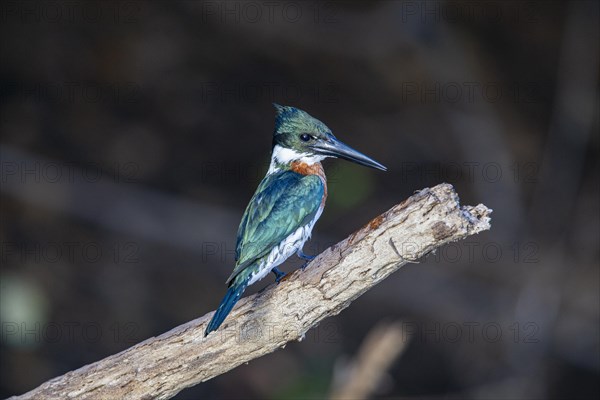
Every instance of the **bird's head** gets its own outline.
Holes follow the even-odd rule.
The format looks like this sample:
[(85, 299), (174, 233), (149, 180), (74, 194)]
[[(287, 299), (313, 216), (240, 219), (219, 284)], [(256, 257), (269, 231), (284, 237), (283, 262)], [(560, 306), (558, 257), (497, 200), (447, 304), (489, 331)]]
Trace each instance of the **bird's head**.
[(318, 162), (327, 157), (343, 158), (358, 164), (386, 171), (386, 167), (363, 154), (353, 149), (337, 139), (326, 125), (304, 111), (293, 107), (274, 104), (277, 111), (276, 123), (273, 141), (273, 150), (272, 163), (287, 164), (294, 161), (301, 161), (310, 164)]

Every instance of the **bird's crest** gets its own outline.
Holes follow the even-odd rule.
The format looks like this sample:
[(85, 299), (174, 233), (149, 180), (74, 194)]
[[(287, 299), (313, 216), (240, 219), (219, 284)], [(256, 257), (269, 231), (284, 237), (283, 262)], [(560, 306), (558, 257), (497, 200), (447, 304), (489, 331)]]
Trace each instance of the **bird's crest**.
[(294, 121), (300, 122), (308, 117), (311, 118), (307, 113), (294, 107), (280, 105), (276, 103), (272, 103), (276, 110), (276, 115), (275, 128), (274, 135), (278, 135), (290, 129), (285, 126), (293, 125)]
[(273, 104), (277, 112), (275, 124), (274, 136), (293, 133), (293, 134), (305, 132), (316, 132), (331, 133), (330, 129), (324, 124), (304, 111), (291, 106), (285, 106), (274, 103)]

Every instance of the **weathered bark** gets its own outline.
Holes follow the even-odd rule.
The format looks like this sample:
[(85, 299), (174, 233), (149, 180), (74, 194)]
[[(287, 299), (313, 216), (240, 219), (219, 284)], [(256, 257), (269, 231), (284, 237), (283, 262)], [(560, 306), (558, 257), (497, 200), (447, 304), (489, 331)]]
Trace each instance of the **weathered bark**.
[(224, 373), (242, 364), (283, 347), (290, 341), (301, 340), (306, 332), (325, 318), (339, 313), (359, 296), (397, 270), (406, 263), (416, 261), (441, 245), (490, 229), (490, 210), (483, 205), (461, 207), (456, 193), (450, 184), (442, 184), (432, 188), (423, 190), (376, 218), (344, 240), (323, 252), (303, 271), (296, 271), (278, 285), (272, 285), (262, 292), (242, 299), (219, 330), (204, 338), (204, 329), (212, 313), (187, 323), (157, 337), (153, 337), (122, 352), (53, 379), (16, 399), (48, 398), (123, 399), (156, 398), (167, 399), (184, 389)]

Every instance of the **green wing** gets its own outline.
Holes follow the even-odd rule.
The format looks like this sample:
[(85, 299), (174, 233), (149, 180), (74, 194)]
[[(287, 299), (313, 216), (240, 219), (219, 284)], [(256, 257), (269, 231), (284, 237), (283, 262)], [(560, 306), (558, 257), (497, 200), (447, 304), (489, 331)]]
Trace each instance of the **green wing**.
[(270, 252), (272, 248), (280, 243), (298, 228), (310, 222), (315, 216), (320, 206), (324, 192), (324, 184), (317, 175), (304, 175), (288, 170), (266, 176), (260, 184), (246, 209), (238, 230), (236, 250), (236, 267), (226, 283), (231, 282), (239, 273)]

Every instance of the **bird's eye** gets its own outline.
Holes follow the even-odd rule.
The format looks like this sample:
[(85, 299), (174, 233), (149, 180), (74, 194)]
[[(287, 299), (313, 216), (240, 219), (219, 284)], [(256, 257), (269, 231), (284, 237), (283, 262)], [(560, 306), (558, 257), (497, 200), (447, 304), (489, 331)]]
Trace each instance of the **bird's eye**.
[(308, 134), (305, 133), (300, 135), (300, 139), (305, 142), (307, 142), (311, 140), (311, 136)]

